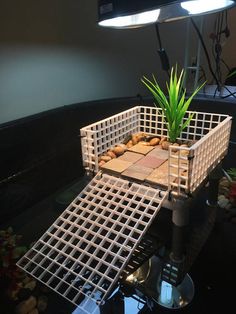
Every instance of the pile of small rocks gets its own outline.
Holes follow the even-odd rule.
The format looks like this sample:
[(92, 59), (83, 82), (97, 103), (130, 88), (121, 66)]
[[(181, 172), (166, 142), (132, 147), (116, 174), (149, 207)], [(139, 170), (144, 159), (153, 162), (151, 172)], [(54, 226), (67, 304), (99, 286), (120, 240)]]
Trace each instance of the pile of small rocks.
[(21, 287), (15, 297), (16, 301), (15, 314), (37, 314), (45, 312), (45, 311), (47, 307), (48, 299), (45, 293), (46, 293), (47, 288), (41, 287), (39, 287), (39, 285), (35, 280), (28, 276), (26, 276), (24, 280), (22, 282)]
[(233, 223), (236, 223), (236, 195), (234, 195), (236, 186), (236, 182), (231, 180), (225, 176), (220, 180), (218, 194), (218, 206), (223, 209), (225, 209), (225, 213), (228, 220)]
[[(114, 145), (116, 146), (109, 149), (109, 150), (100, 156), (99, 157), (98, 162), (99, 160), (99, 167), (103, 166), (104, 164), (112, 159), (116, 158), (122, 155), (126, 151), (133, 146), (137, 144), (141, 144), (147, 146), (158, 146), (162, 149), (164, 150), (168, 150), (170, 145), (177, 146), (185, 147), (189, 147), (195, 142), (191, 141), (182, 141), (178, 140), (176, 143), (172, 143), (168, 141), (166, 137), (156, 136), (158, 135), (149, 136), (142, 132), (131, 135), (130, 135), (120, 144)], [(188, 151), (182, 151), (187, 154), (188, 154)]]
[(5, 230), (0, 230), (0, 289), (1, 293), (0, 302), (0, 314), (36, 314), (45, 312), (48, 301), (47, 294), (50, 290), (30, 276), (20, 268), (16, 264), (20, 257), (27, 251), (27, 247), (22, 245), (22, 236), (14, 233), (13, 228), (9, 227)]

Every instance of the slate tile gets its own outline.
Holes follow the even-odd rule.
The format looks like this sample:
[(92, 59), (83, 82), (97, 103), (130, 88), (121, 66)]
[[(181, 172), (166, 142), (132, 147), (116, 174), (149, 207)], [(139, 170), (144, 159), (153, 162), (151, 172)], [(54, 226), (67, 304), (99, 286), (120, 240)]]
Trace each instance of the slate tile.
[(150, 151), (154, 149), (154, 147), (152, 146), (147, 146), (140, 143), (137, 144), (128, 149), (128, 151), (130, 151), (138, 153), (145, 155), (150, 152)]
[(128, 151), (126, 152), (122, 155), (119, 157), (118, 158), (118, 159), (131, 162), (134, 163), (141, 159), (142, 157), (143, 159), (143, 155), (142, 154)]
[(151, 173), (146, 179), (146, 181), (152, 183), (161, 185), (166, 187), (167, 185), (168, 187), (168, 161), (166, 161), (158, 168), (157, 168), (151, 172)]
[(163, 163), (165, 162), (165, 159), (161, 159), (154, 156), (147, 155), (141, 159), (134, 164), (137, 165), (145, 167), (154, 169), (158, 167)]
[(102, 170), (119, 174), (123, 172), (126, 169), (132, 165), (132, 162), (127, 161), (123, 160), (118, 159), (120, 158), (116, 158), (109, 161), (102, 166), (101, 167)]
[(166, 159), (164, 160), (168, 159), (168, 151), (166, 150), (164, 150), (160, 147), (158, 147), (154, 149), (148, 153), (148, 157), (150, 154), (150, 156), (154, 156), (161, 159)]
[(134, 164), (134, 165), (131, 166), (122, 173), (122, 176), (130, 178), (135, 180), (144, 181), (152, 171), (152, 170), (153, 169), (149, 168)]

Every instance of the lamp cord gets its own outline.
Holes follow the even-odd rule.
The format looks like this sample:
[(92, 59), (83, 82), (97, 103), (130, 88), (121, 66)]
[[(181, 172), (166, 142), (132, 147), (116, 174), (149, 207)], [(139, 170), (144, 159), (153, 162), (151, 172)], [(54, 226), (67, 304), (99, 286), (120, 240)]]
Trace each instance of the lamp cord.
[(158, 23), (155, 23), (155, 28), (158, 41), (159, 45), (159, 47), (158, 52), (160, 57), (162, 68), (167, 73), (168, 77), (170, 77), (170, 73), (169, 72), (170, 68), (169, 59), (167, 54), (165, 50), (162, 46), (162, 43), (159, 28)]
[(162, 50), (163, 49), (162, 45), (162, 41), (161, 40), (159, 28), (158, 23), (155, 23), (155, 27), (158, 41), (159, 45), (159, 49)]
[[(198, 35), (205, 53), (207, 60), (209, 68), (210, 71), (212, 75), (216, 82), (217, 86), (216, 90), (215, 91), (214, 97), (216, 96), (217, 88), (219, 92), (220, 90), (220, 83), (217, 77), (212, 68), (212, 67), (209, 55), (205, 44), (202, 36), (199, 29), (196, 24), (194, 20), (191, 18), (190, 17), (193, 26), (196, 31)], [(236, 98), (236, 93), (232, 93), (227, 87), (226, 85), (225, 88), (229, 93), (227, 96), (222, 97), (224, 100), (224, 98), (228, 98), (230, 96), (234, 96), (232, 97)]]
[(201, 43), (206, 56), (209, 68), (210, 71), (213, 77), (216, 82), (218, 89), (220, 88), (220, 83), (213, 70), (210, 59), (207, 49), (202, 36), (198, 27), (192, 17), (191, 19), (190, 17), (191, 21), (191, 22), (196, 32), (197, 33)]

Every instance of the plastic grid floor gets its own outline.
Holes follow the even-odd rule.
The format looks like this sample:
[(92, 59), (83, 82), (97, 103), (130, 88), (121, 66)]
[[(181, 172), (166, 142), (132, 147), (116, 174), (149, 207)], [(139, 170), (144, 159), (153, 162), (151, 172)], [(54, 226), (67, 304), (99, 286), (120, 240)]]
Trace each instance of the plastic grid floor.
[(92, 314), (97, 310), (97, 306), (106, 298), (114, 285), (118, 281), (130, 258), (135, 251), (142, 237), (158, 212), (167, 193), (162, 191), (117, 178), (104, 174), (98, 173), (93, 179), (58, 218), (46, 232), (35, 244), (19, 261), (17, 265), (24, 270), (70, 301), (81, 309), (81, 313)]

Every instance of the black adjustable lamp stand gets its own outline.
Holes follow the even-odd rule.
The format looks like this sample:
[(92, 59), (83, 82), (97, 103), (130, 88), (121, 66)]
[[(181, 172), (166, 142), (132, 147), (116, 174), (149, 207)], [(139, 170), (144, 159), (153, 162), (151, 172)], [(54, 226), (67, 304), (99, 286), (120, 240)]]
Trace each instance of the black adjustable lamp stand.
[(123, 29), (128, 28), (142, 27), (149, 24), (167, 22), (192, 16), (196, 16), (220, 11), (234, 6), (236, 1), (234, 0), (210, 0), (206, 1), (202, 0), (132, 0), (98, 0), (98, 23), (100, 26)]
[(162, 69), (163, 70), (167, 72), (168, 76), (170, 76), (169, 72), (170, 68), (169, 59), (167, 54), (164, 48), (163, 48), (161, 39), (159, 29), (158, 23), (155, 23), (155, 27), (158, 41), (159, 45), (158, 53), (161, 61)]

